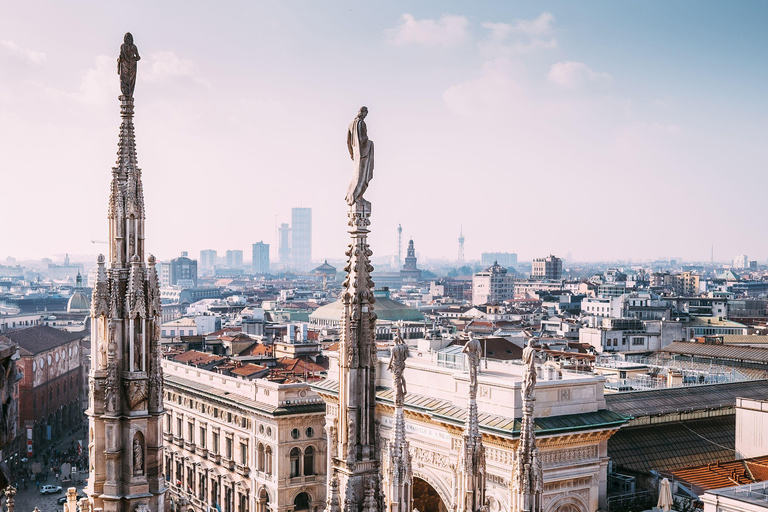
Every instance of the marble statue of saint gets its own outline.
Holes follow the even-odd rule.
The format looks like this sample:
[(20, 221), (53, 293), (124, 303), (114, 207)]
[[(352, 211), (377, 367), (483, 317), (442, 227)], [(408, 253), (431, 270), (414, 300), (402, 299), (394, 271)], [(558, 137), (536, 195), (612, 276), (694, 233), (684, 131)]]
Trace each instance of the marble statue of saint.
[(358, 114), (349, 126), (347, 137), (348, 150), (355, 165), (354, 175), (347, 192), (346, 197), (347, 204), (351, 206), (359, 202), (363, 201), (363, 195), (367, 188), (370, 181), (373, 177), (374, 161), (374, 143), (368, 138), (366, 124), (364, 120), (368, 113), (368, 108), (364, 106), (359, 109)]
[(120, 76), (120, 83), (122, 95), (126, 97), (132, 97), (135, 86), (137, 70), (137, 63), (140, 59), (137, 48), (133, 43), (133, 35), (129, 32), (124, 35), (124, 44), (121, 46), (120, 55), (117, 60), (117, 71)]
[(107, 355), (106, 340), (99, 340), (99, 369), (104, 369), (107, 365)]
[(134, 473), (135, 475), (139, 475), (143, 473), (143, 450), (140, 442), (138, 438), (135, 438), (133, 444), (133, 451)]
[(469, 338), (462, 351), (466, 355), (469, 368), (470, 378), (470, 396), (476, 396), (478, 381), (477, 382), (479, 372), (482, 349), (479, 341), (475, 338), (473, 333), (469, 332)]
[(391, 350), (391, 357), (388, 369), (393, 375), (393, 382), (395, 386), (396, 394), (396, 403), (402, 404), (406, 392), (406, 382), (403, 374), (406, 364), (406, 360), (409, 356), (409, 350), (401, 335), (400, 327), (395, 330), (394, 346)]
[(533, 389), (536, 383), (537, 375), (535, 365), (535, 355), (536, 351), (534, 347), (534, 339), (530, 338), (527, 346), (523, 351), (522, 359), (525, 366), (525, 374), (522, 389), (523, 398), (532, 398), (533, 394)]
[(141, 334), (136, 333), (134, 343), (134, 361), (135, 371), (142, 371), (142, 365), (143, 347)]

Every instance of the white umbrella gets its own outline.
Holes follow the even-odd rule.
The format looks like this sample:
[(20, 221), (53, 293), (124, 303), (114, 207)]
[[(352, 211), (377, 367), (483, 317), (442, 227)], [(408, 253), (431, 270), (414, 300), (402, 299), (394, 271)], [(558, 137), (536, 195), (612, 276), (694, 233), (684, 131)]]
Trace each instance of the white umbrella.
[(670, 511), (672, 506), (674, 503), (670, 487), (670, 484), (667, 478), (663, 478), (660, 484), (659, 492), (659, 496), (657, 506), (661, 510), (665, 512)]

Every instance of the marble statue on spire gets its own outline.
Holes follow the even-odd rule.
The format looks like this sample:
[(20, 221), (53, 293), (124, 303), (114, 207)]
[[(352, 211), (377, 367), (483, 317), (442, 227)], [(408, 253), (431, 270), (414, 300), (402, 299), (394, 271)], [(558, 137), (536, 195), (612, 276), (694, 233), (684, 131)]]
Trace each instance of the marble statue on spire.
[(468, 397), (468, 412), (459, 453), (457, 471), (458, 481), (457, 498), (457, 512), (480, 512), (486, 505), (485, 493), (486, 489), (486, 472), (484, 446), (482, 440), (482, 435), (479, 430), (479, 422), (477, 401), (478, 383), (481, 349), (480, 342), (469, 332), (469, 338), (462, 351), (466, 354), (470, 377)]
[(376, 375), (378, 362), (375, 331), (376, 321), (372, 257), (373, 253), (368, 243), (371, 204), (362, 197), (370, 181), (373, 165), (373, 144), (367, 137), (364, 118), (368, 111), (363, 107), (349, 129), (348, 138), (349, 151), (356, 164), (356, 175), (347, 193), (349, 234), (352, 239), (346, 252), (347, 263), (344, 269), (347, 273), (341, 297), (343, 306), (340, 323), (339, 378), (338, 405), (326, 418), (326, 428), (329, 438), (329, 453), (328, 488), (330, 493), (338, 482), (338, 506), (345, 512), (374, 512), (382, 508), (384, 498), (381, 488), (381, 445), (376, 418)]
[(363, 196), (373, 176), (374, 162), (374, 145), (367, 135), (367, 127), (364, 120), (368, 113), (368, 108), (362, 105), (356, 117), (349, 126), (347, 136), (347, 143), (350, 156), (354, 162), (355, 168), (353, 178), (347, 190), (346, 199), (348, 205), (351, 206), (360, 202), (364, 202)]
[(535, 366), (535, 355), (534, 340), (532, 337), (523, 351), (522, 358), (524, 364), (526, 368), (522, 389), (522, 394), (523, 398), (533, 398), (533, 390), (536, 383), (537, 376)]
[(464, 346), (462, 351), (467, 357), (467, 362), (469, 367), (470, 379), (470, 396), (476, 397), (478, 382), (477, 382), (480, 364), (482, 349), (480, 344), (471, 331), (469, 334), (469, 339)]
[(404, 397), (407, 392), (405, 379), (403, 375), (406, 363), (405, 361), (409, 356), (409, 350), (401, 335), (400, 327), (397, 327), (395, 332), (394, 345), (391, 350), (391, 357), (388, 369), (393, 375), (393, 382), (395, 387), (396, 403), (403, 404)]
[(389, 512), (413, 512), (413, 485), (412, 464), (409, 445), (406, 435), (406, 431), (403, 407), (406, 390), (405, 378), (403, 374), (409, 354), (408, 347), (401, 336), (400, 327), (397, 328), (388, 369), (393, 373), (393, 385), (395, 392), (395, 405), (394, 422), (391, 439), (386, 451), (386, 467), (384, 472), (386, 501), (385, 509)]
[(135, 84), (138, 53), (129, 32), (121, 49), (119, 58), (121, 121), (116, 166), (112, 168), (108, 215), (109, 257), (99, 256), (91, 309), (91, 339), (99, 357), (89, 371), (89, 436), (90, 470), (86, 489), (87, 501), (82, 509), (106, 512), (161, 511), (165, 509), (166, 480), (163, 476), (163, 382), (159, 325), (161, 321), (160, 289), (155, 259), (151, 254), (145, 257), (145, 216), (142, 174), (138, 166), (133, 119), (134, 106), (133, 89)]
[(119, 56), (117, 60), (117, 71), (120, 76), (120, 84), (122, 95), (126, 97), (132, 97), (135, 86), (137, 71), (137, 63), (140, 59), (137, 47), (133, 42), (133, 37), (131, 33), (127, 32), (124, 37), (124, 42), (121, 47)]
[(521, 395), (523, 403), (523, 416), (521, 422), (520, 436), (518, 446), (515, 455), (511, 486), (512, 496), (512, 512), (542, 512), (543, 474), (541, 457), (536, 443), (535, 434), (534, 411), (534, 389), (536, 382), (536, 362), (534, 341), (532, 337), (523, 352), (524, 374), (521, 390)]

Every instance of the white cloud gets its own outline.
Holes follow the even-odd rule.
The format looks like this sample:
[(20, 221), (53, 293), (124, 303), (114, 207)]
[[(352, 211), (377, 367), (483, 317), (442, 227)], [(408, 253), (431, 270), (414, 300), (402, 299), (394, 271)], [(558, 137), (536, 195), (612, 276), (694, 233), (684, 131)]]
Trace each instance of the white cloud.
[(13, 40), (0, 40), (0, 56), (4, 56), (15, 60), (19, 60), (27, 63), (36, 64), (40, 64), (46, 60), (46, 56), (44, 53), (33, 50), (20, 47)]
[(517, 101), (525, 97), (528, 77), (527, 69), (520, 63), (504, 58), (500, 58), (495, 60), (484, 63), (479, 76), (471, 80), (450, 87), (443, 93), (443, 99), (446, 105), (453, 113), (461, 115), (471, 115), (479, 112), (504, 110)]
[(456, 45), (468, 40), (468, 21), (464, 16), (444, 15), (438, 20), (430, 19), (416, 20), (413, 15), (406, 13), (401, 16), (400, 24), (396, 28), (385, 31), (388, 43), (398, 46), (403, 46), (411, 44), (420, 44), (426, 46), (444, 47)]
[(603, 72), (596, 72), (590, 69), (586, 64), (580, 62), (566, 61), (553, 64), (548, 74), (548, 80), (552, 83), (565, 88), (576, 89), (584, 86), (588, 84), (605, 85), (609, 84), (612, 80), (611, 74)]
[(551, 13), (545, 12), (533, 20), (516, 20), (512, 23), (486, 22), (481, 25), (490, 32), (489, 40), (480, 45), (484, 50), (508, 55), (513, 54), (518, 55), (527, 53), (537, 49), (552, 49), (558, 46), (553, 27), (554, 17)]
[[(172, 79), (183, 78), (187, 78), (192, 80), (197, 83), (206, 87), (210, 87), (210, 83), (206, 80), (200, 77), (198, 67), (196, 63), (188, 59), (181, 58), (172, 51), (161, 51), (148, 56), (147, 59), (146, 69), (141, 70), (142, 77), (149, 82), (160, 82)], [(141, 67), (143, 63), (143, 58), (139, 65)]]

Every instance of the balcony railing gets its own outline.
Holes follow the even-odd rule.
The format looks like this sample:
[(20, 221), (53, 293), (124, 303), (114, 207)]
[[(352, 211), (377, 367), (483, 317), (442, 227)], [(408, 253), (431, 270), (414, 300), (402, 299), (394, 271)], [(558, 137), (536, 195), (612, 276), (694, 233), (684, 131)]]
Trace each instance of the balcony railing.
[(236, 469), (237, 473), (245, 477), (249, 477), (250, 470), (249, 466), (241, 464), (237, 463), (239, 464), (236, 464)]

